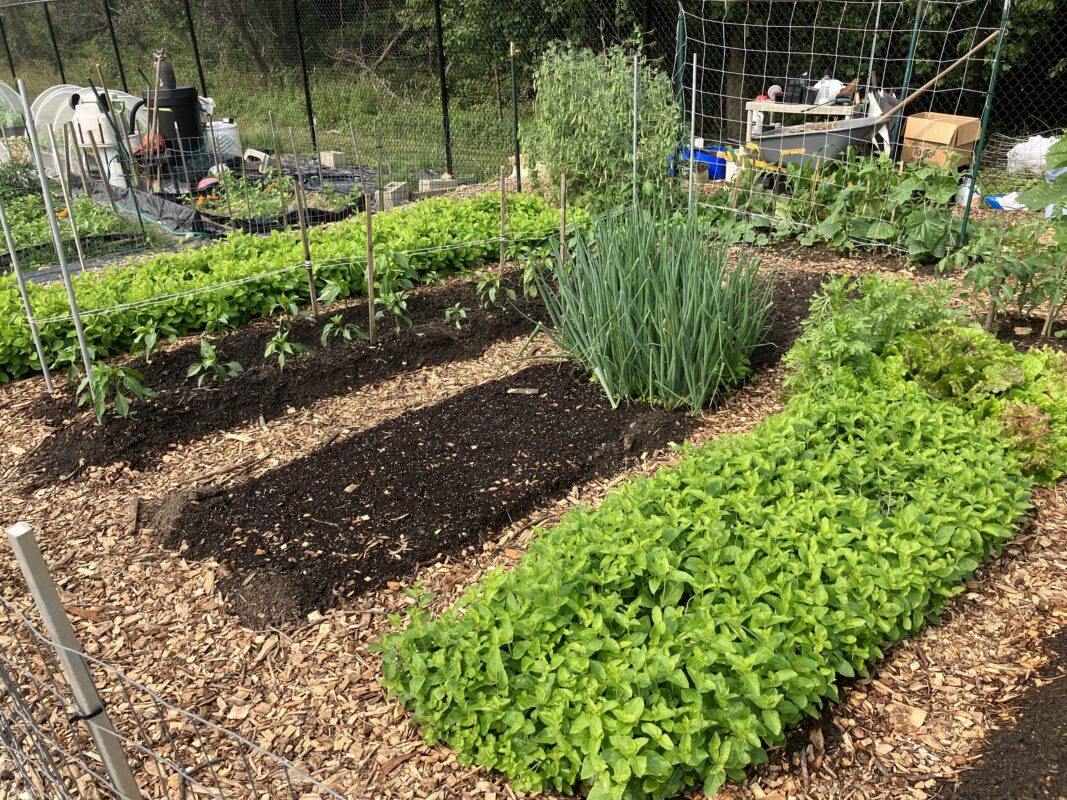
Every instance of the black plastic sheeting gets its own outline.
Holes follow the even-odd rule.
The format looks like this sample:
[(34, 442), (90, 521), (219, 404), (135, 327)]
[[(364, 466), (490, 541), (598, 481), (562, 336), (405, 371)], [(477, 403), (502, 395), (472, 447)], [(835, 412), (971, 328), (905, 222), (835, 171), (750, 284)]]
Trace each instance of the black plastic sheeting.
[[(139, 212), (142, 217), (158, 223), (175, 234), (205, 234), (213, 232), (200, 216), (197, 211), (170, 200), (163, 196), (137, 189), (111, 186), (109, 190), (117, 205), (126, 212), (135, 215)], [(98, 203), (110, 205), (108, 190), (102, 181), (92, 181), (91, 197)]]
[[(215, 214), (203, 211), (199, 212), (202, 217), (220, 226), (236, 228), (249, 233), (267, 233), (271, 231), (295, 228), (299, 226), (299, 215), (297, 210), (293, 209), (282, 215), (249, 219)], [(307, 225), (313, 226), (340, 221), (364, 210), (364, 197), (356, 197), (353, 205), (330, 211), (314, 208), (305, 208), (305, 220)]]

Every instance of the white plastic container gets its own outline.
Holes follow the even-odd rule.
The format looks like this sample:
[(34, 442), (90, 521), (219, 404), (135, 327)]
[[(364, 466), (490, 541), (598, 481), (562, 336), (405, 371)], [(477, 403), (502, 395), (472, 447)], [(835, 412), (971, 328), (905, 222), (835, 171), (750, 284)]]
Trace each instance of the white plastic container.
[(240, 160), (243, 156), (237, 124), (231, 120), (214, 120), (204, 126), (205, 136), (205, 152), (214, 157), (217, 146), (219, 158), (224, 161), (231, 159)]

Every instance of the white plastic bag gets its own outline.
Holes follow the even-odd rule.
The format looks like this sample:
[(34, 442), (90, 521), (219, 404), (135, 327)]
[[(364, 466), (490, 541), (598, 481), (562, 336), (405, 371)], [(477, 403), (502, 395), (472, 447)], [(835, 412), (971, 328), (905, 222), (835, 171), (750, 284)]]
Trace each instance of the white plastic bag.
[(1058, 138), (1038, 136), (1032, 136), (1027, 140), (1016, 145), (1007, 152), (1007, 168), (1009, 173), (1026, 172), (1043, 172), (1045, 168), (1045, 161), (1046, 155), (1051, 146), (1057, 142)]

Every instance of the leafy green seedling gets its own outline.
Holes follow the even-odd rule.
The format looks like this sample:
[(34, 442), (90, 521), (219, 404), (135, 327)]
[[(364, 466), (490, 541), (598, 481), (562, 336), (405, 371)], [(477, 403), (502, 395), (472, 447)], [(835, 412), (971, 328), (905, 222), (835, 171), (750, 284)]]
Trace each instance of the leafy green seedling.
[(243, 372), (243, 368), (241, 364), (235, 361), (222, 363), (218, 357), (217, 350), (206, 337), (201, 337), (200, 344), (200, 352), (201, 358), (190, 365), (187, 372), (187, 377), (197, 376), (197, 386), (201, 387), (204, 381), (209, 378), (217, 383), (223, 383)]

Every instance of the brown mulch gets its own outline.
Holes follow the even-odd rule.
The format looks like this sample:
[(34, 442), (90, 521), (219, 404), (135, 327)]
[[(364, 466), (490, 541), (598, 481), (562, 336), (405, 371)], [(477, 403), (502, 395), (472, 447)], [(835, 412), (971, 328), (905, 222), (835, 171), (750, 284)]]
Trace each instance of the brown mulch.
[[(620, 474), (598, 477), (542, 504), (460, 560), (452, 556), (323, 613), (313, 612), (299, 628), (250, 630), (226, 609), (219, 587), (233, 573), (226, 565), (161, 548), (144, 514), (133, 524), (134, 497), (144, 506), (192, 486), (241, 487), (334, 442), (522, 369), (515, 359), (526, 343), (520, 338), (498, 342), (473, 359), (426, 366), (347, 393), (288, 408), (275, 420), (254, 420), (180, 444), (140, 471), (120, 464), (88, 467), (76, 476), (20, 494), (23, 458), (47, 433), (27, 413), (43, 393), (39, 379), (0, 388), (0, 507), (6, 520), (25, 518), (38, 528), (40, 538), (87, 651), (125, 670), (183, 708), (202, 714), (287, 757), (350, 798), (498, 799), (518, 797), (500, 776), (461, 766), (444, 746), (426, 747), (408, 716), (379, 686), (378, 659), (370, 647), (390, 625), (387, 614), (404, 611), (413, 602), (402, 590), (415, 581), (438, 594), (434, 607), (441, 610), (489, 569), (516, 563), (540, 526), (549, 526), (576, 504), (595, 503), (629, 475), (647, 474), (678, 457), (673, 450), (649, 452)], [(1032, 523), (969, 582), (965, 593), (950, 604), (944, 621), (895, 647), (868, 680), (855, 681), (823, 718), (741, 784), (725, 787), (723, 798), (930, 798), (980, 767), (983, 745), (993, 729), (1009, 727), (1033, 682), (1047, 674), (1051, 637), (1067, 626), (1067, 498), (1056, 488), (1037, 492)], [(696, 442), (746, 430), (780, 409), (781, 367), (765, 370), (718, 408), (703, 415), (689, 437)], [(780, 269), (812, 273), (871, 270), (861, 257), (794, 264), (778, 256)], [(26, 608), (26, 590), (9, 555), (0, 557), (0, 594)], [(537, 341), (534, 353), (552, 352), (545, 342)], [(0, 785), (2, 800), (16, 797)]]

